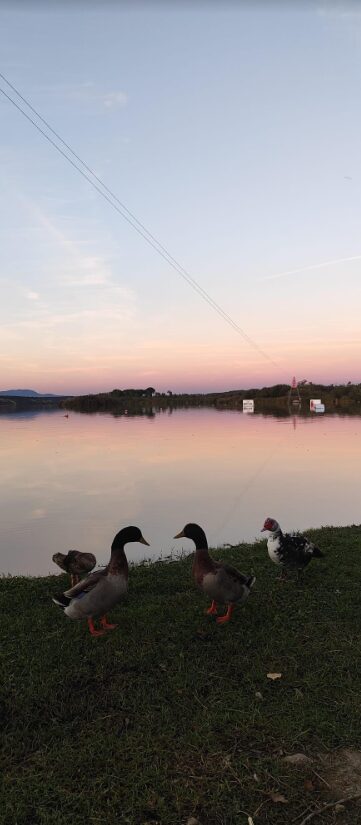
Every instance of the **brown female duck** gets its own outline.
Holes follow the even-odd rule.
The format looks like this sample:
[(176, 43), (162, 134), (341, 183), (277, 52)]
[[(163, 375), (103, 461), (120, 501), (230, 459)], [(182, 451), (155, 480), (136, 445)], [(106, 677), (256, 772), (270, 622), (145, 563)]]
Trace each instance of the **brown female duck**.
[[(74, 620), (87, 619), (90, 632), (92, 636), (102, 636), (106, 630), (114, 629), (117, 625), (109, 624), (106, 617), (107, 612), (115, 606), (126, 594), (128, 587), (128, 564), (124, 549), (125, 544), (129, 542), (138, 542), (148, 545), (138, 527), (130, 526), (121, 530), (115, 537), (112, 544), (110, 561), (106, 567), (90, 574), (73, 587), (62, 594), (53, 598), (53, 602), (63, 608), (65, 615)], [(100, 618), (101, 629), (95, 629), (93, 621), (96, 617)]]
[(203, 529), (197, 524), (189, 523), (174, 538), (186, 537), (194, 541), (196, 549), (192, 571), (194, 579), (198, 587), (212, 599), (212, 604), (206, 613), (211, 614), (217, 614), (217, 602), (227, 604), (227, 610), (226, 614), (217, 618), (217, 623), (224, 623), (230, 620), (236, 602), (243, 602), (249, 595), (256, 577), (245, 575), (226, 563), (213, 560), (209, 554), (207, 540)]

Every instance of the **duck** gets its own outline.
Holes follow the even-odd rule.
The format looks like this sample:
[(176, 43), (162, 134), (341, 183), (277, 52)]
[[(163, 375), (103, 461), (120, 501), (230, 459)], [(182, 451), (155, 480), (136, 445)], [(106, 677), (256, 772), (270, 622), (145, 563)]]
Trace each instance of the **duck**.
[(82, 574), (90, 572), (94, 567), (96, 563), (96, 557), (91, 553), (74, 550), (69, 550), (67, 554), (60, 553), (55, 553), (52, 557), (52, 561), (69, 574), (70, 578), (70, 582), (72, 587), (79, 582)]
[[(128, 565), (124, 547), (128, 542), (139, 542), (149, 547), (149, 544), (144, 538), (140, 529), (134, 526), (129, 526), (120, 530), (116, 535), (112, 543), (110, 561), (106, 567), (91, 573), (70, 589), (52, 599), (53, 603), (63, 609), (66, 616), (73, 620), (87, 619), (88, 627), (91, 635), (96, 637), (104, 635), (106, 631), (115, 629), (117, 624), (108, 623), (106, 614), (126, 595), (128, 588)], [(101, 627), (97, 629), (94, 625), (94, 618), (99, 618)]]
[(296, 570), (298, 578), (304, 568), (310, 563), (313, 558), (320, 558), (324, 557), (324, 553), (304, 535), (292, 535), (283, 533), (279, 524), (274, 518), (267, 517), (261, 530), (270, 532), (267, 542), (268, 555), (272, 561), (283, 568), (281, 579), (286, 575), (288, 570)]
[(245, 575), (233, 567), (223, 562), (213, 560), (209, 553), (207, 538), (202, 528), (194, 523), (189, 523), (173, 538), (177, 539), (184, 537), (194, 541), (196, 549), (192, 570), (192, 574), (197, 586), (212, 599), (211, 605), (206, 612), (210, 615), (216, 615), (218, 611), (218, 602), (227, 605), (227, 611), (224, 615), (218, 616), (216, 620), (218, 624), (224, 624), (230, 620), (233, 612), (235, 603), (242, 603), (248, 596), (256, 580), (253, 575)]

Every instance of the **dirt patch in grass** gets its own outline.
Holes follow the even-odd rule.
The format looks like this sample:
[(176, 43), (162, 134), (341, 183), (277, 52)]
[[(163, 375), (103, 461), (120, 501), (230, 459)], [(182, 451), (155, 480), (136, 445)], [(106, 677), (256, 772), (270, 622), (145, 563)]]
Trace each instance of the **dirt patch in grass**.
[[(343, 748), (322, 756), (321, 760), (322, 770), (322, 775), (329, 785), (333, 794), (340, 798), (350, 796), (361, 792), (361, 751), (351, 748)], [(361, 805), (361, 795), (360, 798), (355, 804)]]

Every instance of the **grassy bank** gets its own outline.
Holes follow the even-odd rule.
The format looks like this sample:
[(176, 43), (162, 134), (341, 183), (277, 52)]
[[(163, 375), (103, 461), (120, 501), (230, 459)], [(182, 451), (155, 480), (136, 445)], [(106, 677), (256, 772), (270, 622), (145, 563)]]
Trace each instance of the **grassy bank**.
[[(303, 585), (276, 582), (277, 571), (267, 558), (265, 542), (219, 551), (219, 555), (257, 577), (255, 588), (244, 608), (238, 608), (229, 626), (219, 626), (203, 613), (206, 603), (190, 582), (191, 557), (167, 564), (161, 562), (132, 569), (128, 601), (111, 613), (120, 628), (99, 639), (91, 638), (84, 624), (70, 623), (49, 599), (66, 581), (65, 577), (1, 579), (0, 588), (2, 609), (1, 634), (1, 697), (0, 708), (3, 778), (0, 803), (1, 825), (98, 825), (180, 825), (193, 816), (203, 825), (247, 825), (247, 816), (253, 816), (254, 824), (285, 825), (327, 801), (343, 797), (342, 789), (334, 787), (323, 761), (331, 750), (361, 746), (361, 646), (360, 571), (361, 527), (309, 530), (327, 556), (305, 570)], [(351, 802), (337, 816), (337, 823), (352, 825), (360, 820), (360, 807)], [(315, 760), (302, 769), (283, 762), (284, 755), (300, 752)], [(336, 819), (332, 807), (311, 821), (327, 825)], [(266, 678), (269, 672), (283, 674), (277, 681)]]

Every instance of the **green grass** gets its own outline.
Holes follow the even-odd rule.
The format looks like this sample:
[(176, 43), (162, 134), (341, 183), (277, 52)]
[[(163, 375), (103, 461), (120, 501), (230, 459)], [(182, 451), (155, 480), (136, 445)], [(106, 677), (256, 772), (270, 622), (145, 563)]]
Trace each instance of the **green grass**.
[[(361, 744), (361, 602), (360, 597), (361, 527), (309, 530), (327, 557), (313, 562), (305, 572), (303, 584), (276, 582), (277, 570), (269, 561), (264, 542), (214, 553), (246, 572), (255, 572), (258, 580), (246, 605), (236, 610), (229, 625), (217, 626), (212, 617), (204, 616), (205, 601), (191, 581), (191, 557), (174, 562), (139, 566), (131, 570), (129, 599), (110, 614), (120, 628), (97, 640), (91, 637), (84, 623), (71, 623), (51, 602), (51, 595), (67, 582), (65, 577), (1, 579), (1, 669), (0, 720), (3, 776), (0, 803), (0, 825), (120, 825), (181, 825), (194, 815), (202, 825), (240, 825), (264, 803), (254, 821), (263, 825), (287, 825), (321, 798), (317, 783), (314, 792), (305, 790), (304, 779), (315, 775), (282, 763), (282, 755), (301, 751), (315, 757), (331, 749)], [(361, 811), (351, 804), (337, 822), (357, 823)], [(274, 803), (267, 794), (277, 791), (287, 797), (288, 804)], [(334, 821), (333, 810), (312, 821), (326, 824)], [(269, 672), (283, 673), (278, 682), (266, 679)]]

